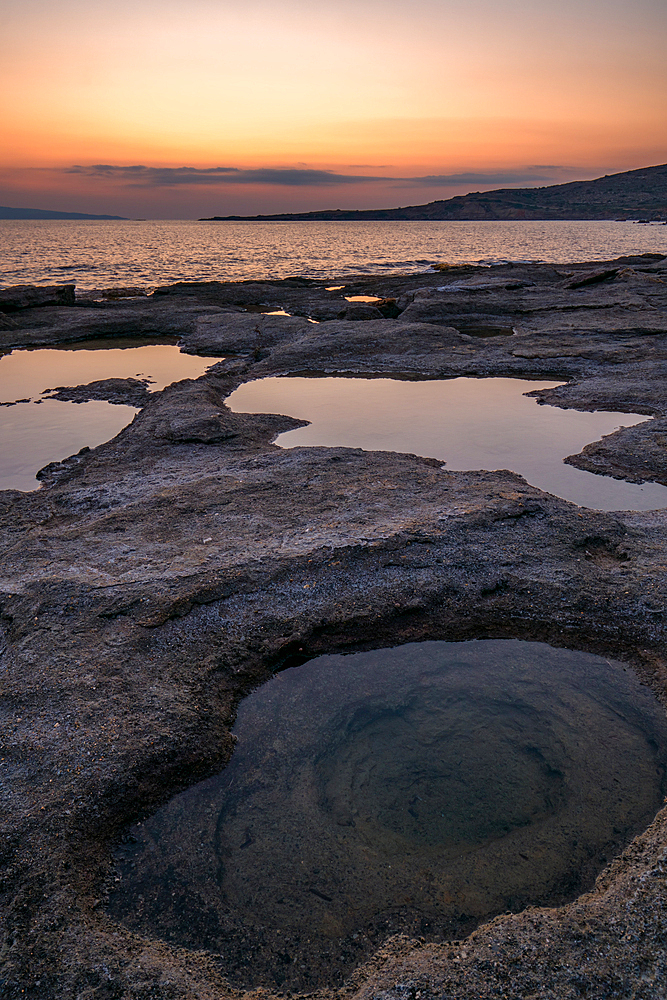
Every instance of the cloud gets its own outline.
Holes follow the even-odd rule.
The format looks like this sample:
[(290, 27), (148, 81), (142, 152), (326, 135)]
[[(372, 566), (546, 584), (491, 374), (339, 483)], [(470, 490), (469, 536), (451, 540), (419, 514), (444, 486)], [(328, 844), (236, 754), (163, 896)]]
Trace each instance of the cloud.
[[(93, 164), (89, 165), (75, 165), (64, 170), (65, 174), (81, 175), (92, 179), (116, 181), (125, 187), (144, 188), (194, 187), (198, 186), (219, 187), (231, 185), (263, 185), (279, 187), (304, 188), (337, 187), (360, 184), (385, 183), (394, 188), (458, 187), (465, 185), (471, 191), (484, 187), (504, 187), (510, 185), (536, 186), (554, 184), (582, 174), (576, 168), (560, 165), (533, 165), (496, 171), (472, 171), (456, 173), (401, 177), (337, 172), (332, 170), (313, 169), (306, 166), (283, 168), (265, 168), (247, 169), (229, 166), (219, 166), (206, 168), (186, 167), (157, 167), (138, 165)], [(372, 165), (350, 165), (349, 169), (367, 167)], [(386, 168), (375, 165), (374, 170)]]
[(463, 184), (496, 184), (500, 185), (521, 183), (554, 182), (554, 174), (558, 174), (563, 168), (556, 166), (515, 170), (487, 172), (468, 172), (452, 174), (443, 174), (404, 178), (411, 183), (427, 186), (451, 186)]
[(139, 165), (129, 166), (116, 166), (108, 164), (96, 164), (89, 166), (74, 165), (64, 171), (69, 174), (80, 174), (89, 177), (120, 180), (128, 182), (129, 186), (160, 187), (184, 185), (264, 184), (289, 187), (330, 186), (374, 182), (388, 179), (375, 176), (342, 174), (331, 171), (302, 168), (277, 169), (273, 168), (243, 169), (232, 167), (195, 168), (191, 167), (165, 168)]

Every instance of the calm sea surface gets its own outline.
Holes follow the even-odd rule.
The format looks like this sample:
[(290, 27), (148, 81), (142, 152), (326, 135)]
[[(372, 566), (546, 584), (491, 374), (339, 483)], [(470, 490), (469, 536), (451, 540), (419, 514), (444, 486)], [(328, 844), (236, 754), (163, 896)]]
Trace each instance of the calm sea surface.
[(612, 222), (336, 222), (217, 223), (189, 221), (0, 221), (0, 285), (74, 283), (82, 290), (115, 286), (152, 286), (182, 280), (232, 280), (303, 275), (318, 278), (356, 274), (426, 272), (433, 263), (525, 261), (570, 262), (613, 258), (619, 255), (667, 251), (667, 226)]
[[(117, 286), (151, 287), (180, 280), (232, 280), (300, 275), (323, 279), (359, 274), (424, 273), (436, 262), (493, 264), (505, 261), (542, 261), (563, 263), (614, 258), (620, 255), (667, 251), (667, 226), (609, 222), (418, 222), (218, 223), (183, 221), (4, 221), (0, 221), (0, 285), (75, 283), (80, 291)], [(174, 379), (197, 376), (214, 360), (182, 356), (175, 345), (133, 345), (128, 342), (69, 345), (52, 350), (17, 351), (3, 357), (0, 376), (1, 413), (0, 488), (36, 489), (35, 471), (50, 461), (64, 458), (85, 445), (93, 447), (117, 433), (132, 417), (135, 409), (99, 401), (77, 404), (48, 399), (43, 390), (56, 384), (75, 385), (101, 378), (148, 374), (154, 390)], [(526, 465), (525, 456), (507, 453), (507, 439), (519, 439), (514, 429), (509, 435), (492, 432), (498, 411), (509, 419), (514, 404), (508, 399), (499, 400), (491, 419), (464, 430), (460, 420), (445, 414), (437, 427), (457, 426), (456, 442), (431, 433), (433, 399), (406, 399), (400, 413), (414, 437), (405, 438), (404, 428), (365, 437), (359, 433), (383, 420), (387, 402), (375, 397), (387, 380), (376, 380), (371, 394), (366, 380), (327, 380), (348, 392), (362, 389), (362, 399), (348, 400), (352, 427), (331, 426), (331, 414), (307, 413), (311, 426), (283, 437), (282, 445), (323, 444), (406, 451), (441, 457), (450, 469), (507, 467), (522, 473), (531, 483), (581, 505), (602, 509), (654, 509), (667, 504), (665, 487), (648, 483), (640, 486), (592, 475), (562, 464), (562, 457), (621, 423), (617, 415), (567, 412), (570, 420), (584, 422), (577, 440), (558, 440), (549, 451), (541, 440), (520, 438), (535, 467)], [(289, 388), (290, 400), (252, 401), (251, 410), (292, 413), (300, 398), (292, 380), (278, 380), (280, 389)], [(539, 416), (560, 418), (566, 412), (520, 400), (530, 411), (520, 415), (520, 426), (536, 428)], [(390, 410), (395, 410), (396, 392), (405, 387), (422, 394), (440, 390), (436, 384), (389, 383)], [(624, 424), (644, 419), (638, 415), (623, 415)], [(426, 415), (428, 425), (426, 438), (420, 429)], [(608, 421), (600, 427), (590, 425), (597, 418)]]

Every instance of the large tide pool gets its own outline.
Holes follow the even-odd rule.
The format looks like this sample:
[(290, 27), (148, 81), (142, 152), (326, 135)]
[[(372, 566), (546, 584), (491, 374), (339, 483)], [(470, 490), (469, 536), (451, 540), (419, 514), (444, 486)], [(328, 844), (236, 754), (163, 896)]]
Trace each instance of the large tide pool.
[(132, 406), (111, 404), (101, 400), (76, 403), (45, 398), (45, 392), (56, 387), (84, 385), (94, 381), (112, 378), (148, 379), (148, 391), (157, 391), (177, 380), (198, 377), (221, 358), (204, 358), (181, 353), (174, 337), (158, 342), (115, 338), (94, 340), (50, 348), (16, 350), (0, 357), (0, 470), (0, 490), (33, 491), (41, 486), (35, 474), (50, 462), (63, 460), (84, 447), (92, 448), (112, 438), (133, 419), (138, 409)]
[(620, 426), (631, 426), (647, 419), (646, 415), (603, 411), (583, 412), (542, 405), (524, 393), (563, 384), (551, 381), (531, 381), (509, 378), (458, 378), (446, 380), (412, 381), (382, 378), (300, 377), (271, 377), (243, 384), (226, 401), (235, 412), (278, 413), (310, 421), (309, 425), (281, 434), (275, 442), (281, 447), (316, 446), (345, 447), (408, 453), (439, 459), (449, 471), (508, 469), (523, 476), (531, 485), (583, 507), (602, 510), (649, 510), (667, 507), (667, 487), (654, 483), (636, 484), (592, 474), (563, 463), (565, 457), (580, 452), (585, 445), (613, 432)]

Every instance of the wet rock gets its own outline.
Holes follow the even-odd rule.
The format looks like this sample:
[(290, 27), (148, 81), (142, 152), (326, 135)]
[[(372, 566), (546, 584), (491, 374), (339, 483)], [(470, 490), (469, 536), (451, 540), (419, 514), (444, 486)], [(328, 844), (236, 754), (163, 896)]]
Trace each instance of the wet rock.
[(283, 431), (304, 425), (304, 422), (290, 417), (235, 414), (224, 404), (224, 398), (239, 380), (221, 373), (217, 376), (209, 373), (208, 377), (194, 381), (186, 380), (174, 384), (156, 396), (155, 403), (138, 415), (128, 436), (143, 453), (144, 447), (150, 451), (157, 441), (172, 444), (199, 444), (212, 445), (224, 443), (228, 449), (233, 442), (234, 449), (250, 451), (257, 447), (266, 447), (269, 441)]
[(41, 482), (44, 486), (52, 486), (79, 465), (91, 451), (90, 446), (84, 446), (77, 454), (60, 461), (51, 462), (37, 472), (35, 478)]
[[(577, 379), (560, 386), (528, 392), (527, 396), (536, 398), (540, 404), (587, 411), (606, 410), (618, 412), (635, 412), (644, 413), (648, 416), (667, 414), (667, 400), (664, 389), (664, 380), (667, 375), (667, 365), (665, 361), (656, 360), (653, 364), (642, 363), (629, 369), (623, 379), (613, 379), (600, 375)], [(645, 350), (650, 352), (650, 344)]]
[(78, 303), (89, 301), (104, 300), (114, 300), (139, 297), (145, 297), (149, 292), (148, 288), (141, 286), (121, 286), (102, 289), (93, 289), (77, 294), (76, 298)]
[(401, 311), (398, 305), (396, 298), (382, 298), (376, 303), (376, 307), (383, 317), (389, 319), (395, 319), (400, 315)]
[(578, 289), (602, 282), (614, 278), (619, 272), (619, 268), (612, 268), (589, 272), (568, 283), (566, 287), (570, 289)]
[(213, 297), (219, 300), (229, 301), (229, 295), (236, 296), (235, 304), (241, 304), (236, 301), (249, 293), (254, 296), (258, 290), (273, 289), (288, 292), (293, 289), (305, 289), (321, 286), (321, 282), (301, 276), (295, 276), (282, 279), (258, 281), (240, 281), (236, 282), (204, 281), (178, 282), (165, 286), (158, 286), (154, 291), (154, 295), (159, 296), (209, 298)]
[[(467, 323), (471, 325), (489, 325), (488, 317), (486, 322), (479, 322), (476, 313), (461, 311), (461, 304), (447, 299), (428, 296), (417, 297), (402, 311), (401, 318), (403, 322), (423, 323), (432, 323), (438, 325), (453, 325), (460, 329), (462, 324)], [(502, 312), (500, 309), (495, 317), (496, 324), (501, 322)], [(495, 322), (492, 318), (489, 322)]]
[(75, 285), (35, 286), (27, 285), (13, 286), (0, 289), (0, 312), (12, 312), (25, 309), (48, 306), (75, 306)]
[(403, 366), (406, 371), (420, 365), (432, 368), (442, 364), (449, 348), (466, 348), (471, 339), (450, 327), (403, 322), (402, 316), (398, 320), (350, 321), (332, 321), (309, 327), (305, 337), (284, 342), (273, 349), (269, 358), (257, 366), (257, 373), (263, 374), (270, 369), (285, 371), (320, 370), (381, 371), (385, 365)]
[(187, 299), (174, 305), (167, 300), (153, 302), (152, 298), (141, 298), (133, 300), (108, 301), (96, 303), (80, 303), (74, 308), (41, 307), (37, 309), (28, 308), (11, 314), (17, 325), (10, 330), (0, 330), (0, 348), (42, 346), (108, 337), (179, 337), (194, 329), (197, 319), (203, 314), (212, 314), (220, 311), (218, 307), (205, 305)]
[(566, 463), (593, 473), (637, 483), (649, 481), (667, 484), (667, 418), (649, 420), (631, 427), (622, 427), (610, 435), (605, 436), (599, 441), (586, 445), (579, 454), (563, 458)]
[(239, 354), (246, 354), (272, 347), (286, 340), (291, 341), (307, 335), (314, 327), (305, 318), (230, 312), (204, 316), (197, 319), (195, 330), (184, 337), (184, 350), (188, 353), (195, 353), (213, 356), (226, 353)]
[(534, 282), (518, 277), (505, 277), (476, 277), (460, 281), (456, 281), (437, 288), (436, 292), (472, 292), (495, 291), (503, 290), (507, 291), (534, 286)]
[(342, 313), (344, 314), (346, 308), (345, 302), (340, 296), (335, 299), (326, 301), (315, 301), (309, 300), (300, 306), (292, 307), (295, 315), (301, 315), (318, 323), (338, 319)]
[(4, 313), (0, 311), (0, 330), (13, 330), (18, 329), (18, 324), (11, 316)]
[(43, 393), (47, 398), (78, 403), (87, 402), (91, 400), (102, 400), (117, 405), (126, 405), (141, 408), (147, 404), (151, 395), (147, 387), (150, 379), (139, 379), (131, 378), (110, 378), (72, 387), (59, 387), (44, 390)]
[(362, 321), (382, 319), (384, 314), (375, 306), (368, 303), (352, 302), (344, 309), (338, 313), (337, 318), (350, 321)]
[(175, 443), (197, 442), (209, 444), (222, 442), (236, 436), (235, 432), (226, 427), (221, 414), (213, 411), (195, 416), (188, 416), (173, 418), (156, 436)]
[(464, 275), (484, 273), (486, 269), (480, 265), (468, 264), (453, 264), (446, 262), (435, 262), (430, 266), (434, 271), (454, 275)]

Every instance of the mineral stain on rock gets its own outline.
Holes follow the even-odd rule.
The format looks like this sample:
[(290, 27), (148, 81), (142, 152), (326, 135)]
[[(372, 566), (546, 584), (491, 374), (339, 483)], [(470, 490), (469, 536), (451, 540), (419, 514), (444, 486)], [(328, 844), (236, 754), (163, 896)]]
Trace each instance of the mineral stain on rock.
[(109, 911), (130, 927), (219, 954), (226, 974), (237, 984), (309, 989), (338, 984), (391, 933), (401, 932), (437, 940), (459, 937), (494, 913), (567, 900), (590, 886), (604, 863), (650, 822), (664, 798), (667, 757), (667, 720), (656, 700), (618, 662), (516, 640), (458, 643), (431, 642), (345, 656), (324, 656), (280, 674), (242, 702), (236, 726), (237, 748), (227, 770), (184, 793), (132, 831), (116, 855), (121, 879)]

